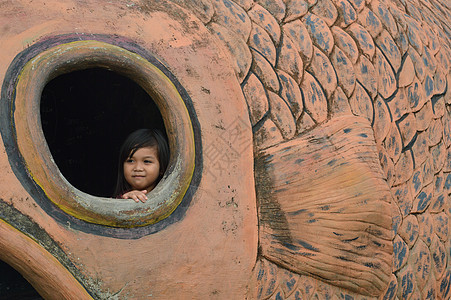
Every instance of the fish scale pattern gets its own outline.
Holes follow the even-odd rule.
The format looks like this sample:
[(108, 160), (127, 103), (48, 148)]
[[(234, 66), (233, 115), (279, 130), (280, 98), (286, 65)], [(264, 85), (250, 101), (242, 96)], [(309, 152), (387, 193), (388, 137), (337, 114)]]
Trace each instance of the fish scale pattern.
[[(392, 203), (394, 240), (393, 273), (390, 284), (382, 294), (382, 299), (449, 299), (451, 295), (450, 241), (449, 228), (451, 181), (451, 16), (450, 5), (436, 1), (394, 0), (203, 0), (190, 7), (214, 34), (227, 45), (249, 109), (249, 118), (253, 127), (255, 152), (297, 137), (332, 118), (342, 115), (356, 115), (365, 117), (372, 125), (382, 168), (393, 195)], [(367, 299), (315, 279), (289, 272), (264, 259), (258, 259), (255, 268), (255, 279), (259, 285), (256, 297), (263, 299)]]

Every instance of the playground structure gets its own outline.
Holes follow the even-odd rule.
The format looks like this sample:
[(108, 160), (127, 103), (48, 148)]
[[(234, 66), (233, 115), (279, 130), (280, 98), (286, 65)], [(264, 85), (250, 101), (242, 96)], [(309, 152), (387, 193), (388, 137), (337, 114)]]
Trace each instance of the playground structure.
[[(449, 299), (451, 283), (449, 224), (451, 183), (451, 77), (450, 8), (444, 3), (429, 1), (288, 0), (284, 1), (219, 0), (185, 1), (13, 1), (0, 4), (1, 147), (0, 172), (0, 259), (19, 271), (45, 299), (140, 299), (144, 298), (295, 299), (324, 298)], [(85, 136), (120, 140), (114, 126), (127, 107), (132, 115), (117, 126), (159, 126), (167, 131), (171, 150), (170, 167), (146, 204), (111, 198), (106, 192), (89, 190), (99, 179), (115, 173), (95, 166), (92, 172), (79, 170), (89, 161), (68, 151), (77, 143), (80, 153), (92, 153), (104, 143)], [(117, 73), (119, 87), (129, 87), (126, 78), (141, 88), (153, 104), (148, 107), (115, 96), (120, 88), (100, 99), (100, 91), (83, 90), (76, 99), (64, 94), (50, 98), (61, 90), (47, 87), (56, 79), (79, 72), (82, 77), (69, 77), (63, 81), (71, 92), (79, 79), (88, 75), (107, 91), (110, 87), (101, 79)], [(59, 136), (50, 134), (61, 126), (63, 133), (75, 128), (81, 132)], [(88, 125), (93, 118), (106, 127), (98, 132)], [(61, 117), (69, 105), (77, 114)], [(117, 102), (116, 112), (104, 108)], [(52, 106), (63, 97), (68, 104)], [(96, 94), (86, 103), (81, 99)]]

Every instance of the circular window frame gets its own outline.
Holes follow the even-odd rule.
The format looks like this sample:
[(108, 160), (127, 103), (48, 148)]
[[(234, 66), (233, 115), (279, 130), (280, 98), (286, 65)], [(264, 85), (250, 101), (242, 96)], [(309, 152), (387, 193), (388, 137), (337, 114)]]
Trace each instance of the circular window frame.
[[(169, 216), (181, 202), (190, 184), (195, 168), (195, 145), (193, 129), (187, 108), (175, 85), (160, 69), (141, 56), (118, 46), (95, 40), (83, 40), (57, 45), (42, 52), (27, 62), (20, 72), (15, 90), (15, 109), (11, 111), (16, 137), (17, 146), (31, 178), (42, 190), (50, 201), (69, 215), (87, 222), (103, 225), (127, 228), (154, 224)], [(62, 74), (95, 67), (107, 69), (128, 77), (141, 86), (152, 98), (162, 114), (168, 138), (171, 155), (168, 168), (161, 181), (148, 195), (149, 200), (144, 203), (136, 203), (132, 200), (97, 197), (83, 192), (72, 186), (64, 177), (53, 160), (42, 130), (40, 119), (40, 105), (42, 90), (49, 81)]]

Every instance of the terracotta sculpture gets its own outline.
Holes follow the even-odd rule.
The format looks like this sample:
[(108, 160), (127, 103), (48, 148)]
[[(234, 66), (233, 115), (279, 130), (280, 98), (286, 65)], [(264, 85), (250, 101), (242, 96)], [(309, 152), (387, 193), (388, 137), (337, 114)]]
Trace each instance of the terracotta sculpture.
[[(451, 183), (451, 77), (450, 8), (446, 1), (276, 0), (128, 1), (31, 1), (17, 0), (0, 3), (0, 78), (2, 82), (0, 110), (1, 154), (0, 165), (0, 258), (21, 273), (45, 299), (180, 299), (354, 299), (449, 299), (451, 283), (449, 223)], [(111, 70), (135, 81), (152, 97), (161, 112), (171, 148), (170, 166), (146, 203), (99, 197), (80, 191), (67, 181), (52, 158), (41, 128), (40, 101), (43, 88), (52, 79), (66, 73), (95, 67)]]

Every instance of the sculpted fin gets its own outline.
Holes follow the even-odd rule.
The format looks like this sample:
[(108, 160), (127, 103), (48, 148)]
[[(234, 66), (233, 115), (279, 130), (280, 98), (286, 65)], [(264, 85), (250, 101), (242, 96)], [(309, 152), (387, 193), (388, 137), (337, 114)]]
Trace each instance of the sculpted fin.
[(280, 266), (299, 274), (312, 276), (326, 282), (364, 295), (377, 296), (383, 292), (389, 282), (392, 271), (392, 238), (390, 205), (391, 195), (380, 165), (372, 129), (367, 119), (343, 117), (337, 118), (319, 126), (307, 134), (261, 151), (255, 160), (257, 193), (259, 214), (259, 235), (261, 255)]

